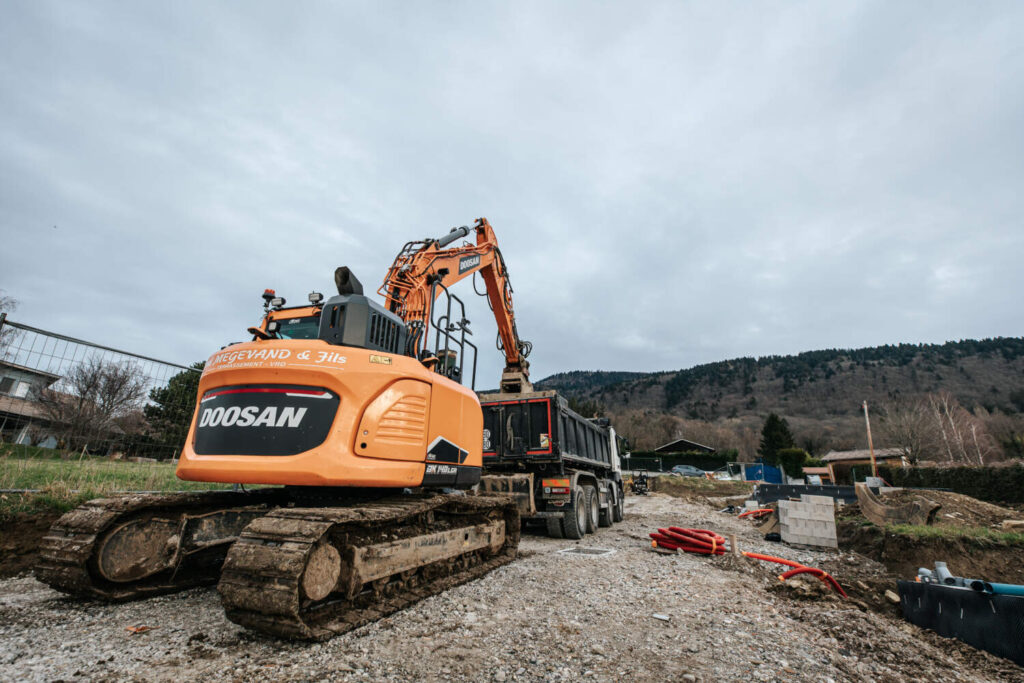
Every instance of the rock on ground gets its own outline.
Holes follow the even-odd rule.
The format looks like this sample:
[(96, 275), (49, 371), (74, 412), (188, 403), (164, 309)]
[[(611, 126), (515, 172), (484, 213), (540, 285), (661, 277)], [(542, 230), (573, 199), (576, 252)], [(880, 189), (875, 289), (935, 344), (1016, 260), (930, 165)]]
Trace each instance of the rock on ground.
[[(25, 575), (0, 582), (0, 681), (118, 680), (291, 681), (317, 680), (386, 681), (682, 680), (805, 681), (991, 681), (1021, 678), (1024, 671), (1009, 662), (927, 634), (908, 624), (801, 586), (779, 591), (776, 568), (738, 558), (656, 554), (650, 550), (647, 532), (666, 525), (716, 529), (720, 534), (739, 533), (743, 548), (814, 564), (846, 557), (764, 542), (749, 524), (695, 502), (654, 495), (627, 499), (627, 521), (576, 542), (524, 534), (519, 559), (479, 580), (433, 597), (381, 621), (320, 644), (285, 642), (252, 634), (225, 620), (215, 589), (202, 589), (121, 605), (74, 601)], [(561, 554), (556, 551), (575, 546), (609, 548), (616, 552), (602, 556)], [(132, 634), (126, 629), (143, 625), (152, 629)]]

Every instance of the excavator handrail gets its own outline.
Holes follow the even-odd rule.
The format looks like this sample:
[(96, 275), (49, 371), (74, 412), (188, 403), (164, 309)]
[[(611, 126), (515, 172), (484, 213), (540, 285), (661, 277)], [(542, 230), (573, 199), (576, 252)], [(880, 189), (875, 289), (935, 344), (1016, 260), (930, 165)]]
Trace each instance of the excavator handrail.
[[(408, 242), (395, 258), (378, 292), (384, 298), (386, 307), (409, 325), (419, 322), (426, 326), (432, 323), (431, 310), (442, 290), (432, 285), (440, 284), (445, 291), (455, 283), (479, 272), (484, 280), (487, 300), (496, 320), (498, 331), (496, 347), (506, 355), (505, 373), (517, 375), (524, 385), (528, 386), (528, 356), (533, 345), (519, 337), (512, 300), (512, 288), (505, 263), (492, 228), (485, 218), (479, 218), (472, 228), (468, 226), (457, 227), (442, 237)], [(427, 333), (417, 337), (410, 350), (417, 357), (428, 339)], [(449, 247), (454, 242), (469, 235), (471, 231), (476, 231), (476, 243)]]

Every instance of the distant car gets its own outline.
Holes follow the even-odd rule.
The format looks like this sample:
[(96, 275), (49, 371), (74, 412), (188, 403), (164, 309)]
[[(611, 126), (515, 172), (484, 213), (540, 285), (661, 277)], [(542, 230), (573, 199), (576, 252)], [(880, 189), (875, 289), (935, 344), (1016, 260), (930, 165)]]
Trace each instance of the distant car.
[(704, 471), (694, 466), (688, 465), (676, 465), (669, 471), (673, 474), (689, 477), (698, 477), (702, 478), (706, 476)]

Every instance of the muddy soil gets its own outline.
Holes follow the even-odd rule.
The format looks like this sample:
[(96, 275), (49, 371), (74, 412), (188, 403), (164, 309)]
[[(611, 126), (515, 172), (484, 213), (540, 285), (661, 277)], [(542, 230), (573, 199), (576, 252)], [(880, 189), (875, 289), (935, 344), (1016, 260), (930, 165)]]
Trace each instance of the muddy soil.
[(942, 506), (936, 513), (934, 522), (936, 526), (985, 527), (1000, 527), (1003, 520), (1012, 519), (1021, 519), (1021, 512), (975, 499), (966, 495), (945, 491), (905, 489), (884, 494), (881, 498), (888, 505), (898, 506), (910, 503), (917, 499), (936, 503)]
[(919, 567), (933, 568), (935, 561), (945, 561), (954, 575), (1003, 583), (1024, 584), (1024, 547), (988, 539), (972, 537), (934, 537), (922, 538), (894, 533), (872, 525), (864, 525), (861, 521), (837, 521), (837, 535), (842, 549), (856, 552), (879, 562), (896, 577), (912, 581)]
[(753, 485), (748, 482), (703, 479), (694, 477), (688, 477), (665, 475), (650, 477), (650, 490), (676, 497), (691, 500), (704, 500), (708, 498), (740, 497), (744, 499), (752, 493)]
[(0, 578), (17, 575), (30, 569), (35, 562), (40, 541), (55, 520), (60, 516), (57, 512), (50, 514), (21, 514), (10, 520), (0, 521)]

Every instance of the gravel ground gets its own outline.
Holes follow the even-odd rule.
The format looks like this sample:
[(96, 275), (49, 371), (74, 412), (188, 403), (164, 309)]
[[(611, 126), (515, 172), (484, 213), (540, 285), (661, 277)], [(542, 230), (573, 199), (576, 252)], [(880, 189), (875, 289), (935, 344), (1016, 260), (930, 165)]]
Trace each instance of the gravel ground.
[[(831, 597), (816, 582), (780, 587), (776, 568), (738, 558), (655, 554), (645, 535), (658, 526), (674, 525), (713, 529), (723, 534), (740, 533), (742, 548), (786, 557), (810, 564), (844, 559), (835, 553), (804, 551), (764, 542), (749, 524), (694, 502), (656, 495), (627, 499), (626, 521), (577, 543), (524, 534), (519, 559), (479, 580), (426, 600), (387, 619), (320, 644), (282, 642), (251, 634), (224, 619), (215, 589), (201, 589), (124, 605), (75, 602), (26, 576), (0, 581), (0, 681), (108, 680), (471, 680), (478, 681), (587, 680), (916, 681), (922, 680), (973, 681), (1024, 679), (1023, 670), (1008, 662), (924, 632), (911, 625)], [(567, 555), (556, 551), (577, 546), (613, 549), (605, 556)], [(142, 625), (153, 630), (132, 634), (126, 629)]]

